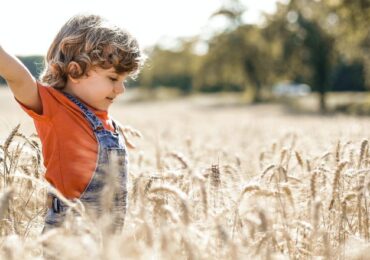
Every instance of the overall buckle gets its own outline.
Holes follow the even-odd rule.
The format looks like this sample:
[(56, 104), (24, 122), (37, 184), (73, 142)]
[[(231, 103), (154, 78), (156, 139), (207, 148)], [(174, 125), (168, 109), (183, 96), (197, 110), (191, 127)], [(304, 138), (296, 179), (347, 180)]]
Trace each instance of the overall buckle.
[(55, 196), (51, 194), (48, 194), (47, 199), (47, 207), (53, 210), (54, 213), (59, 213), (61, 209), (61, 207), (60, 200)]
[(60, 201), (57, 197), (53, 197), (53, 199), (52, 208), (55, 213), (59, 213), (61, 208), (60, 205)]

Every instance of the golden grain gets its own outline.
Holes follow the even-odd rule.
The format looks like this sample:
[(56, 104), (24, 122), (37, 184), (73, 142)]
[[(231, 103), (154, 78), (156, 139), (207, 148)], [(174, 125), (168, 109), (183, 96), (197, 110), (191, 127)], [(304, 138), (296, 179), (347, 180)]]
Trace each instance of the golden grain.
[(189, 212), (188, 199), (186, 194), (177, 188), (173, 186), (168, 185), (165, 185), (156, 187), (150, 189), (150, 193), (154, 193), (159, 192), (169, 193), (173, 195), (180, 201), (180, 205), (182, 210), (182, 219), (184, 223), (184, 224), (188, 224), (190, 220), (189, 217)]
[[(57, 190), (53, 191), (81, 217), (78, 221), (74, 214), (70, 214), (62, 227), (40, 235), (46, 210), (44, 202), (47, 186), (44, 180), (39, 140), (24, 135), (16, 127), (0, 145), (0, 186), (2, 190), (0, 198), (0, 234), (5, 241), (0, 249), (0, 258), (6, 256), (27, 259), (41, 259), (43, 244), (54, 244), (54, 247), (44, 248), (46, 252), (58, 258), (73, 259), (72, 255), (85, 256), (94, 253), (96, 258), (109, 259), (148, 259), (154, 257), (162, 259), (293, 259), (346, 259), (346, 246), (352, 237), (368, 246), (369, 232), (368, 194), (370, 190), (368, 140), (354, 143), (354, 149), (341, 139), (327, 146), (328, 142), (322, 144), (306, 143), (308, 136), (297, 138), (295, 134), (287, 134), (271, 145), (272, 141), (268, 139), (255, 147), (252, 141), (246, 151), (243, 147), (232, 147), (230, 138), (230, 145), (212, 147), (214, 143), (198, 143), (204, 136), (198, 136), (199, 131), (189, 132), (187, 139), (159, 139), (152, 148), (153, 154), (147, 146), (133, 155), (132, 166), (129, 172), (129, 192), (130, 204), (123, 233), (115, 236), (104, 233), (104, 225), (89, 217), (83, 204), (78, 200), (73, 203), (64, 198)], [(111, 189), (105, 192), (105, 207), (109, 212)], [(167, 137), (178, 136), (169, 130), (161, 136)], [(114, 179), (107, 175), (107, 181), (114, 187)], [(138, 137), (132, 130), (126, 130), (127, 135)], [(187, 156), (177, 152), (167, 152), (185, 150)], [(10, 243), (12, 236), (16, 238), (14, 246)], [(296, 150), (296, 141), (300, 148)], [(109, 217), (103, 221), (109, 222)]]
[(182, 165), (182, 169), (185, 169), (189, 167), (189, 162), (188, 164), (187, 160), (183, 154), (176, 152), (170, 152), (168, 155), (173, 157), (177, 159), (181, 164)]
[(363, 140), (361, 144), (360, 153), (358, 160), (357, 167), (357, 169), (360, 169), (361, 167), (362, 162), (364, 158), (366, 150), (368, 146), (368, 142), (367, 140)]
[(4, 146), (4, 151), (7, 151), (11, 142), (12, 142), (14, 138), (18, 132), (19, 128), (20, 128), (20, 124), (17, 125), (17, 126), (13, 128), (13, 129), (8, 136), (4, 143), (3, 148)]
[(332, 187), (332, 192), (331, 201), (329, 206), (329, 210), (331, 210), (334, 204), (334, 203), (338, 196), (338, 189), (340, 177), (342, 171), (346, 165), (347, 163), (345, 160), (344, 162), (340, 162), (336, 169), (335, 173), (334, 174), (333, 182)]

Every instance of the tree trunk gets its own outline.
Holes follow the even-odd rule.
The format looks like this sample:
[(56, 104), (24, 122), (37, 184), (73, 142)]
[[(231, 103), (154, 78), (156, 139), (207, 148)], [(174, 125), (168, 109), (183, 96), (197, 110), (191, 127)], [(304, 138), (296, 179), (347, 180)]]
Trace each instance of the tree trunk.
[(256, 82), (255, 85), (254, 89), (254, 93), (252, 102), (254, 103), (258, 103), (262, 102), (261, 91), (261, 86), (260, 84)]
[(321, 113), (325, 113), (327, 112), (326, 99), (326, 93), (324, 92), (320, 92), (319, 95), (319, 108)]

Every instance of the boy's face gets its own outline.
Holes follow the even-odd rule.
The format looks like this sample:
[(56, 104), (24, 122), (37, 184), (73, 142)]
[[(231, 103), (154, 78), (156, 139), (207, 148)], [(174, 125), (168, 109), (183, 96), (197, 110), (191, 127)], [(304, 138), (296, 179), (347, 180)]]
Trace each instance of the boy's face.
[(122, 94), (125, 90), (124, 82), (128, 74), (117, 74), (114, 68), (106, 69), (95, 67), (89, 71), (86, 75), (78, 79), (75, 83), (71, 84), (69, 89), (72, 90), (72, 94), (73, 94), (86, 103), (95, 109), (103, 111), (107, 111), (110, 106), (116, 99), (118, 95)]

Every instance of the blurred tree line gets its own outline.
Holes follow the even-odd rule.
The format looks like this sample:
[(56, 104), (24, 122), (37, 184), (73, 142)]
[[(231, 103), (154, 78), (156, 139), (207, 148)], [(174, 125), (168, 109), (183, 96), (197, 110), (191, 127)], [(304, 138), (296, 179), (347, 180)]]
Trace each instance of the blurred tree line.
[(297, 83), (305, 83), (310, 85), (312, 89), (320, 94), (320, 107), (322, 111), (326, 111), (326, 92), (331, 91), (362, 91), (370, 89), (370, 0), (323, 0), (319, 1), (305, 0), (292, 0), (285, 4), (279, 3), (275, 14), (267, 15), (265, 21), (262, 25), (242, 24), (242, 18), (245, 8), (239, 0), (228, 0), (222, 8), (211, 17), (222, 16), (229, 20), (229, 26), (221, 32), (214, 34), (212, 38), (208, 40), (208, 50), (206, 54), (200, 55), (193, 51), (199, 42), (198, 38), (183, 40), (181, 46), (175, 50), (166, 49), (158, 45), (149, 50), (149, 65), (144, 70), (136, 84), (154, 88), (161, 86), (179, 88), (185, 93), (196, 91), (208, 92), (227, 91), (252, 92), (254, 102), (264, 101), (264, 92), (270, 92), (273, 85), (280, 81), (287, 80)]
[[(228, 21), (228, 25), (222, 30), (214, 33), (205, 41), (201, 36), (178, 40), (177, 48), (166, 48), (159, 44), (147, 49), (149, 59), (138, 79), (129, 83), (131, 87), (139, 86), (151, 89), (164, 86), (179, 89), (184, 93), (230, 91), (249, 93), (254, 103), (266, 100), (266, 93), (271, 93), (272, 87), (279, 82), (287, 80), (296, 83), (306, 83), (320, 95), (320, 109), (326, 111), (326, 92), (331, 91), (364, 91), (370, 89), (370, 0), (291, 0), (284, 4), (278, 2), (276, 12), (265, 16), (265, 23), (257, 25), (245, 24), (241, 21), (246, 9), (239, 0), (226, 0), (222, 8), (209, 18), (222, 17)], [(34, 56), (31, 57), (19, 57), (36, 76), (41, 71), (42, 57)], [(207, 51), (200, 54), (196, 51), (198, 44), (207, 45)]]

